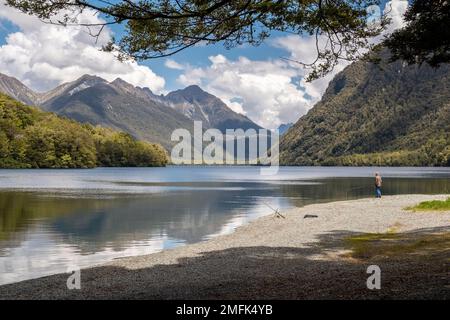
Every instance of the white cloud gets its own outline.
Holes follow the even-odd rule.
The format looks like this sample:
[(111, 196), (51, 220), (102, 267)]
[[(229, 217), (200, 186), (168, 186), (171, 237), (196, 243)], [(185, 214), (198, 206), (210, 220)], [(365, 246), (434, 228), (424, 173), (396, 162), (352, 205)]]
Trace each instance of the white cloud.
[(388, 2), (387, 2), (385, 7), (384, 10), (384, 14), (388, 15), (391, 19), (391, 22), (387, 30), (388, 34), (394, 30), (400, 28), (404, 26), (404, 21), (403, 17), (405, 12), (406, 12), (408, 5), (408, 1), (406, 0), (393, 0)]
[(186, 68), (181, 64), (177, 62), (174, 60), (170, 59), (166, 59), (164, 64), (167, 68), (177, 70), (182, 70)]
[(244, 113), (257, 123), (268, 128), (274, 128), (281, 123), (294, 121), (309, 108), (309, 103), (305, 98), (303, 90), (299, 86), (299, 70), (291, 67), (288, 63), (282, 60), (254, 61), (241, 57), (232, 62), (222, 55), (208, 57), (211, 63), (208, 67), (200, 68), (188, 67), (183, 74), (179, 76), (178, 82), (183, 85), (198, 84), (213, 94), (219, 97), (236, 112)]
[[(252, 120), (266, 128), (274, 129), (282, 123), (296, 122), (300, 116), (305, 114), (321, 97), (331, 79), (347, 65), (342, 63), (330, 74), (323, 78), (307, 83), (304, 78), (308, 71), (302, 68), (299, 64), (280, 59), (261, 61), (256, 61), (241, 57), (234, 61), (229, 60), (221, 54), (209, 57), (210, 65), (202, 68), (197, 68), (190, 66), (186, 67), (184, 73), (178, 77), (178, 82), (183, 85), (197, 84), (203, 87), (208, 91), (222, 99), (225, 103), (235, 111), (249, 116)], [(289, 35), (275, 39), (270, 44), (284, 49), (290, 53), (290, 59), (308, 62), (316, 55), (315, 42), (310, 38)]]
[(385, 37), (389, 35), (394, 31), (401, 28), (405, 25), (404, 18), (404, 14), (408, 7), (408, 0), (393, 0), (387, 2), (383, 10), (383, 14), (390, 19), (390, 23), (382, 33), (382, 34), (378, 36), (371, 39), (371, 43), (375, 44), (381, 42)]
[[(297, 61), (308, 64), (314, 62), (317, 56), (316, 40), (314, 36), (302, 37), (294, 35), (288, 35), (290, 36), (280, 37), (273, 40), (272, 44), (277, 47), (284, 49), (289, 52), (289, 59), (293, 61)], [(290, 67), (302, 70), (298, 72), (302, 75), (302, 77), (300, 84), (303, 89), (304, 87), (304, 92), (310, 99), (310, 106), (319, 101), (326, 89), (329, 83), (335, 75), (344, 69), (349, 63), (348, 61), (344, 61), (342, 60), (332, 71), (324, 77), (318, 79), (311, 82), (306, 82), (305, 77), (310, 70), (303, 67), (298, 63), (294, 62), (290, 62)], [(326, 40), (323, 38), (319, 38), (319, 48), (323, 48)]]
[[(157, 75), (149, 67), (140, 65), (133, 61), (123, 63), (117, 60), (114, 54), (99, 50), (101, 46), (107, 43), (111, 36), (111, 32), (108, 28), (104, 29), (97, 41), (91, 36), (86, 28), (76, 27), (64, 27), (42, 23), (38, 19), (24, 14), (0, 3), (0, 20), (8, 20), (17, 26), (20, 31), (7, 35), (6, 44), (0, 46), (0, 72), (16, 77), (32, 88), (41, 91), (47, 90), (65, 82), (71, 81), (85, 74), (91, 74), (99, 76), (111, 81), (118, 77), (137, 86), (146, 87), (157, 93), (162, 92), (165, 84), (165, 79)], [(93, 12), (88, 10), (79, 16), (82, 22), (95, 23), (104, 22)], [(96, 30), (91, 30), (93, 34)]]

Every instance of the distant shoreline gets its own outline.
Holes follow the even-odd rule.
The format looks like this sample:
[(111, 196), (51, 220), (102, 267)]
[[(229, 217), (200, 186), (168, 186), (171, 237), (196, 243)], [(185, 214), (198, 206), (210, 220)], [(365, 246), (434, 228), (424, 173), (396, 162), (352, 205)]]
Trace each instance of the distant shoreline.
[[(410, 244), (425, 239), (432, 245), (436, 234), (443, 234), (442, 239), (446, 239), (450, 233), (450, 211), (412, 213), (402, 209), (426, 200), (445, 199), (448, 195), (398, 195), (384, 197), (380, 200), (372, 198), (309, 205), (284, 212), (285, 219), (268, 215), (236, 229), (234, 233), (222, 236), (203, 242), (167, 250), (154, 254), (119, 259), (107, 264), (82, 270), (81, 275), (82, 290), (66, 290), (67, 274), (62, 274), (0, 286), (0, 299), (110, 299), (323, 299), (402, 299), (449, 299), (450, 295), (445, 278), (448, 270), (444, 265), (449, 253), (438, 246), (417, 251), (414, 255), (405, 254), (401, 251), (389, 256), (389, 250), (384, 250), (381, 254), (365, 258), (351, 257), (353, 246), (347, 247), (357, 234), (386, 234), (389, 239), (386, 244), (391, 245), (393, 241), (398, 241), (395, 248), (411, 248)], [(379, 265), (383, 273), (382, 290), (367, 290), (366, 285), (366, 267), (371, 264)], [(313, 217), (305, 219), (305, 214)]]

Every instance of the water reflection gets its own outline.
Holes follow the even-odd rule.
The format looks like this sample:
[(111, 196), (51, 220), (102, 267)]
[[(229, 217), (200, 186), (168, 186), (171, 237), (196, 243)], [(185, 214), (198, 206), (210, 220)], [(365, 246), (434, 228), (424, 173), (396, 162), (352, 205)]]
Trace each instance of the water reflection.
[[(255, 168), (170, 168), (161, 170), (121, 169), (42, 171), (45, 182), (45, 189), (40, 186), (40, 171), (0, 171), (0, 219), (0, 284), (66, 271), (68, 265), (88, 266), (118, 257), (150, 253), (174, 246), (197, 242), (221, 234), (230, 232), (236, 227), (270, 212), (265, 203), (278, 208), (301, 206), (311, 203), (373, 196), (372, 169), (351, 168), (323, 169), (285, 168), (276, 179), (263, 179), (255, 174)], [(448, 193), (450, 189), (450, 170), (418, 169), (402, 168), (384, 176), (383, 194), (421, 193)]]

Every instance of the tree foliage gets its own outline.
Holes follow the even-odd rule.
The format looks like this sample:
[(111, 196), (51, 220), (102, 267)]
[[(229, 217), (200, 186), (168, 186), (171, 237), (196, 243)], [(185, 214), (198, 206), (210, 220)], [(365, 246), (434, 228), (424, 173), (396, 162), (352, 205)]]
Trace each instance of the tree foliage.
[[(382, 15), (380, 23), (373, 24), (367, 9), (374, 5), (380, 5), (381, 0), (279, 0), (275, 1), (261, 0), (140, 0), (134, 1), (126, 0), (108, 1), (86, 0), (6, 0), (7, 4), (29, 14), (35, 15), (44, 21), (65, 25), (81, 25), (90, 27), (92, 35), (98, 36), (106, 25), (117, 24), (125, 24), (125, 35), (120, 39), (111, 41), (104, 49), (118, 51), (121, 58), (131, 57), (139, 59), (146, 59), (171, 55), (201, 42), (209, 44), (221, 42), (227, 49), (243, 44), (259, 45), (273, 32), (285, 32), (300, 35), (316, 36), (317, 57), (311, 62), (299, 61), (302, 65), (313, 68), (308, 78), (312, 80), (329, 73), (341, 59), (354, 61), (363, 56), (365, 49), (372, 49), (369, 38), (380, 34), (390, 20)], [(448, 25), (450, 18), (450, 2), (446, 0), (412, 0), (405, 15), (406, 27), (396, 31), (383, 42), (392, 50), (392, 60), (403, 59), (410, 63), (427, 62), (433, 66), (450, 61), (450, 29)], [(77, 20), (78, 13), (84, 10), (94, 10), (107, 19), (104, 23), (90, 24)], [(321, 47), (318, 40), (321, 36), (326, 39), (326, 45)]]
[(443, 63), (450, 62), (450, 1), (446, 0), (417, 0), (412, 2), (405, 15), (406, 26), (402, 29), (396, 31), (385, 41), (387, 46), (391, 49), (392, 55), (392, 60), (401, 59), (406, 61), (410, 64), (421, 63), (426, 62), (432, 66), (436, 67)]
[[(101, 13), (106, 20), (105, 24), (87, 25), (97, 29), (92, 33), (98, 36), (104, 26), (111, 24), (125, 24), (125, 35), (117, 41), (113, 41), (104, 49), (120, 51), (122, 58), (129, 57), (144, 59), (167, 56), (173, 54), (202, 42), (208, 44), (222, 42), (227, 49), (243, 44), (259, 45), (273, 32), (286, 32), (291, 34), (316, 36), (317, 57), (314, 61), (302, 64), (312, 67), (311, 79), (321, 76), (332, 70), (340, 59), (354, 60), (361, 56), (361, 49), (370, 47), (368, 39), (380, 33), (389, 20), (383, 17), (378, 25), (368, 22), (369, 13), (366, 9), (371, 6), (380, 4), (380, 0), (279, 0), (275, 1), (261, 0), (144, 0), (132, 1), (58, 0), (6, 0), (7, 4), (51, 23), (85, 25), (77, 19), (77, 12), (89, 9)], [(324, 46), (318, 45), (321, 37), (327, 40)]]
[(166, 152), (161, 146), (141, 141), (136, 141), (130, 134), (122, 132), (118, 132), (111, 129), (101, 127), (97, 127), (92, 129), (94, 137), (95, 145), (97, 152), (97, 161), (101, 166), (110, 167), (123, 167), (146, 166), (164, 166), (167, 162)]
[(128, 134), (101, 127), (95, 127), (59, 117), (51, 113), (43, 112), (35, 108), (26, 106), (0, 93), (0, 168), (91, 168), (97, 166), (164, 166), (167, 162), (167, 157), (165, 151), (161, 146), (136, 140)]

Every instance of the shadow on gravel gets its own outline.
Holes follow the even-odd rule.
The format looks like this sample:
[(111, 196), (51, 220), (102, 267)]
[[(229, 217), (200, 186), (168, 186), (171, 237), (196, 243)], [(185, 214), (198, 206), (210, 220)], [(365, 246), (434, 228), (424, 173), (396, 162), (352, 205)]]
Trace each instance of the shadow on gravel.
[[(81, 277), (82, 290), (69, 290), (65, 287), (68, 275), (62, 274), (0, 287), (0, 299), (7, 299), (450, 299), (450, 254), (448, 242), (439, 240), (443, 237), (448, 240), (449, 228), (423, 229), (408, 233), (398, 233), (393, 236), (386, 234), (363, 234), (346, 231), (336, 231), (321, 235), (318, 242), (312, 243), (302, 248), (280, 247), (243, 247), (202, 253), (199, 257), (180, 258), (177, 264), (165, 265), (156, 265), (148, 268), (133, 270), (109, 266), (105, 266), (82, 270)], [(377, 264), (381, 269), (381, 290), (370, 290), (366, 288), (367, 266)], [(362, 245), (371, 254), (361, 256)]]

